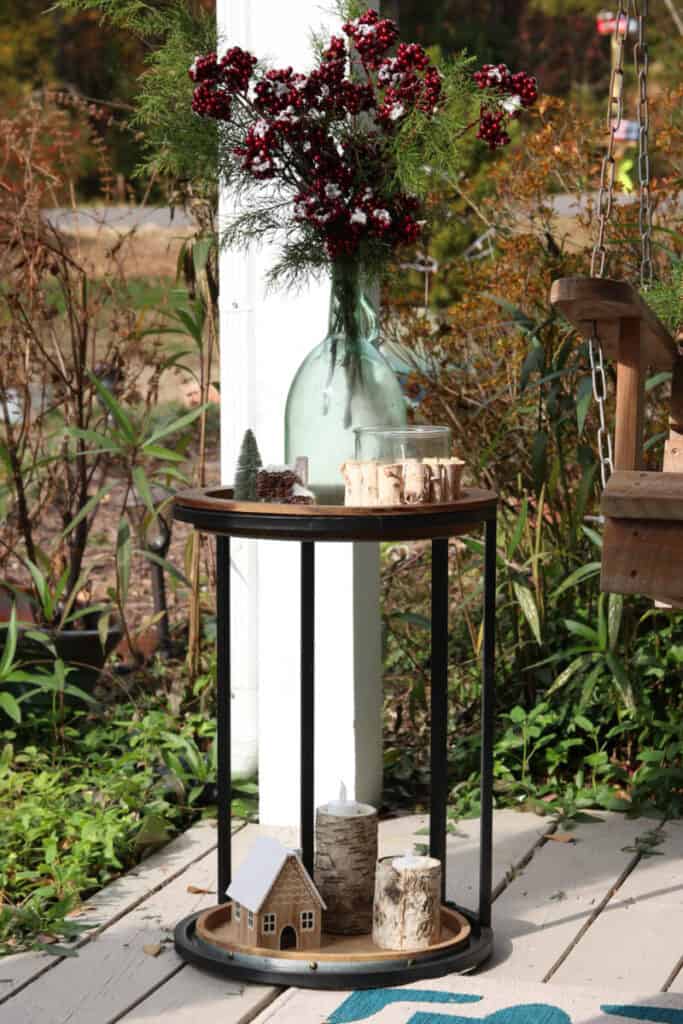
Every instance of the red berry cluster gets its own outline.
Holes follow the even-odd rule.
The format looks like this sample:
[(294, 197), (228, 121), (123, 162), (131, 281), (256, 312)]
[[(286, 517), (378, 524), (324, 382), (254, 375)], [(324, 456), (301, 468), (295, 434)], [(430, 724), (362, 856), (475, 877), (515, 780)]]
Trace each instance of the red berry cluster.
[(391, 19), (380, 19), (379, 14), (374, 9), (369, 9), (359, 17), (342, 25), (344, 33), (352, 39), (364, 65), (371, 69), (377, 69), (382, 58), (395, 43), (399, 35), (397, 25)]
[(189, 70), (189, 76), (196, 84), (193, 94), (192, 109), (199, 115), (227, 121), (232, 114), (232, 96), (237, 93), (246, 93), (256, 62), (255, 57), (238, 47), (232, 47), (219, 62), (215, 53), (197, 57)]
[(376, 238), (391, 247), (414, 243), (421, 234), (422, 224), (414, 217), (420, 204), (412, 197), (399, 192), (389, 199), (379, 196), (369, 187), (347, 191), (332, 183), (317, 179), (311, 187), (301, 191), (295, 198), (294, 219), (310, 224), (322, 234), (326, 250), (330, 258), (353, 255), (363, 239)]
[[(387, 194), (382, 175), (383, 152), (378, 134), (374, 133), (361, 140), (349, 140), (338, 149), (320, 151), (313, 156), (315, 172), (295, 198), (294, 219), (310, 225), (322, 236), (327, 253), (331, 259), (344, 255), (352, 255), (364, 239), (376, 239), (391, 247), (414, 242), (421, 235), (422, 225), (416, 217), (420, 205), (415, 198), (398, 191)], [(360, 166), (364, 168), (364, 184), (358, 184), (354, 170)]]
[(492, 150), (507, 145), (511, 139), (505, 128), (506, 121), (518, 117), (521, 108), (533, 105), (538, 97), (536, 78), (523, 71), (512, 73), (506, 64), (502, 63), (497, 65), (487, 64), (472, 75), (480, 89), (490, 89), (501, 96), (500, 106), (493, 110), (486, 106), (481, 108), (477, 137), (486, 141)]
[(490, 149), (494, 150), (510, 143), (511, 139), (505, 128), (507, 117), (504, 111), (493, 112), (482, 109), (480, 114), (479, 125), (477, 133), (477, 138), (487, 142)]
[(506, 64), (502, 63), (497, 65), (486, 64), (478, 71), (474, 73), (473, 77), (480, 89), (489, 88), (504, 95), (519, 96), (522, 107), (529, 107), (536, 102), (538, 95), (536, 79), (524, 71), (512, 73)]
[(256, 84), (255, 89), (254, 108), (265, 117), (275, 117), (290, 108), (300, 112), (304, 106), (304, 100), (301, 93), (306, 83), (306, 76), (294, 73), (292, 67), (282, 69), (269, 70), (261, 80)]
[(204, 55), (197, 56), (189, 69), (189, 75), (192, 81), (197, 82), (208, 80), (215, 80), (218, 75), (218, 71), (217, 56), (215, 52)]
[(396, 57), (386, 58), (379, 65), (377, 76), (378, 85), (384, 89), (384, 101), (377, 112), (380, 122), (387, 122), (399, 120), (414, 107), (430, 114), (435, 112), (441, 98), (442, 87), (440, 74), (432, 64), (424, 49), (418, 44), (402, 44), (397, 48)]
[(216, 81), (206, 80), (199, 83), (194, 90), (192, 102), (192, 110), (200, 116), (209, 117), (221, 120), (227, 120), (231, 117), (232, 105), (232, 97)]
[(220, 61), (220, 79), (230, 93), (246, 92), (257, 60), (254, 56), (238, 47), (231, 47)]

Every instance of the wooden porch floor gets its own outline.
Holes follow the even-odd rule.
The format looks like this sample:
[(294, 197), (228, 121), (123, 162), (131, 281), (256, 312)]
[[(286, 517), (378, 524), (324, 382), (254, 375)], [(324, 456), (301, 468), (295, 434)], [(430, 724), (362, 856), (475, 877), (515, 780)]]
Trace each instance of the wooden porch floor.
[[(683, 822), (658, 823), (647, 819), (627, 820), (622, 815), (599, 813), (600, 822), (579, 824), (571, 833), (574, 842), (562, 842), (548, 819), (502, 810), (494, 816), (495, 953), (482, 976), (595, 988), (617, 987), (620, 994), (667, 991), (683, 993)], [(282, 995), (280, 988), (232, 983), (185, 965), (173, 951), (172, 932), (177, 919), (215, 901), (215, 826), (204, 824), (194, 828), (90, 900), (80, 920), (97, 925), (81, 939), (76, 956), (58, 957), (34, 952), (0, 960), (0, 1023), (12, 1024), (245, 1024)], [(449, 895), (465, 906), (473, 905), (477, 882), (477, 821), (462, 822), (448, 842)], [(380, 832), (381, 854), (401, 853), (424, 838), (419, 835), (428, 819), (415, 816), (383, 822)], [(261, 827), (250, 825), (239, 829), (232, 842), (236, 861), (244, 856)], [(267, 830), (294, 845), (297, 836), (282, 830)]]

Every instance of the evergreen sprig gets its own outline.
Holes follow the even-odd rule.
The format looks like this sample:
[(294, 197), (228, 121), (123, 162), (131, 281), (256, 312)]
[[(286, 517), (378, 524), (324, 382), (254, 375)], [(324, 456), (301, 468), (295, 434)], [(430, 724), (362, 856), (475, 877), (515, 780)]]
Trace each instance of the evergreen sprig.
[(186, 71), (196, 54), (217, 49), (217, 33), (215, 16), (210, 14), (195, 0), (159, 0), (153, 5), (142, 0), (57, 0), (51, 9), (69, 13), (98, 12), (102, 20), (141, 39), (148, 50), (145, 70), (140, 80), (132, 126), (140, 132), (143, 158), (135, 173), (141, 178), (160, 177), (172, 183), (191, 183), (195, 193), (210, 198), (217, 204), (219, 180), (219, 142), (217, 125), (196, 116), (191, 110), (192, 86)]

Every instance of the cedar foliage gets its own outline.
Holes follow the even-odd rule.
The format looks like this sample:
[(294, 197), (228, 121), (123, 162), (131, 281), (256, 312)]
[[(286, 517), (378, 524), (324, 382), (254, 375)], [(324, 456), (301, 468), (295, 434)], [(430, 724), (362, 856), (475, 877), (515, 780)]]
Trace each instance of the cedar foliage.
[(189, 182), (193, 193), (216, 203), (218, 180), (218, 129), (215, 123), (197, 117), (191, 110), (192, 86), (187, 71), (196, 54), (215, 50), (217, 46), (215, 15), (197, 0), (164, 0), (153, 7), (138, 0), (56, 0), (54, 8), (67, 12), (98, 12), (105, 25), (129, 32), (141, 40), (147, 51), (144, 73), (140, 76), (132, 125), (139, 132), (142, 155), (136, 174), (142, 180), (162, 178), (175, 184), (184, 192)]

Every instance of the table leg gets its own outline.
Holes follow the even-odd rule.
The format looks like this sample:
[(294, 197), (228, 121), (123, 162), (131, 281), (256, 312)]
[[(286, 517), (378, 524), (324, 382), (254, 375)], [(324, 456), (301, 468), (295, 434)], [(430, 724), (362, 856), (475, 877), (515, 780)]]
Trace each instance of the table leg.
[(432, 540), (431, 615), (431, 722), (430, 745), (431, 778), (430, 825), (430, 854), (442, 862), (442, 899), (446, 896), (446, 838), (448, 783), (448, 570), (448, 538)]
[(495, 625), (496, 603), (496, 564), (497, 560), (496, 537), (497, 528), (495, 519), (485, 523), (484, 613), (483, 660), (483, 677), (481, 715), (481, 801), (480, 870), (479, 918), (481, 925), (489, 927), (491, 923), (493, 795), (493, 755), (495, 699)]
[(315, 601), (315, 551), (313, 542), (302, 542), (301, 548), (301, 747), (300, 829), (303, 864), (312, 876), (314, 861), (314, 718), (315, 705), (314, 682), (314, 654), (315, 632), (314, 623)]
[(216, 541), (217, 614), (217, 740), (218, 839), (218, 903), (226, 902), (226, 890), (231, 880), (231, 684), (230, 565), (230, 538), (218, 535)]

